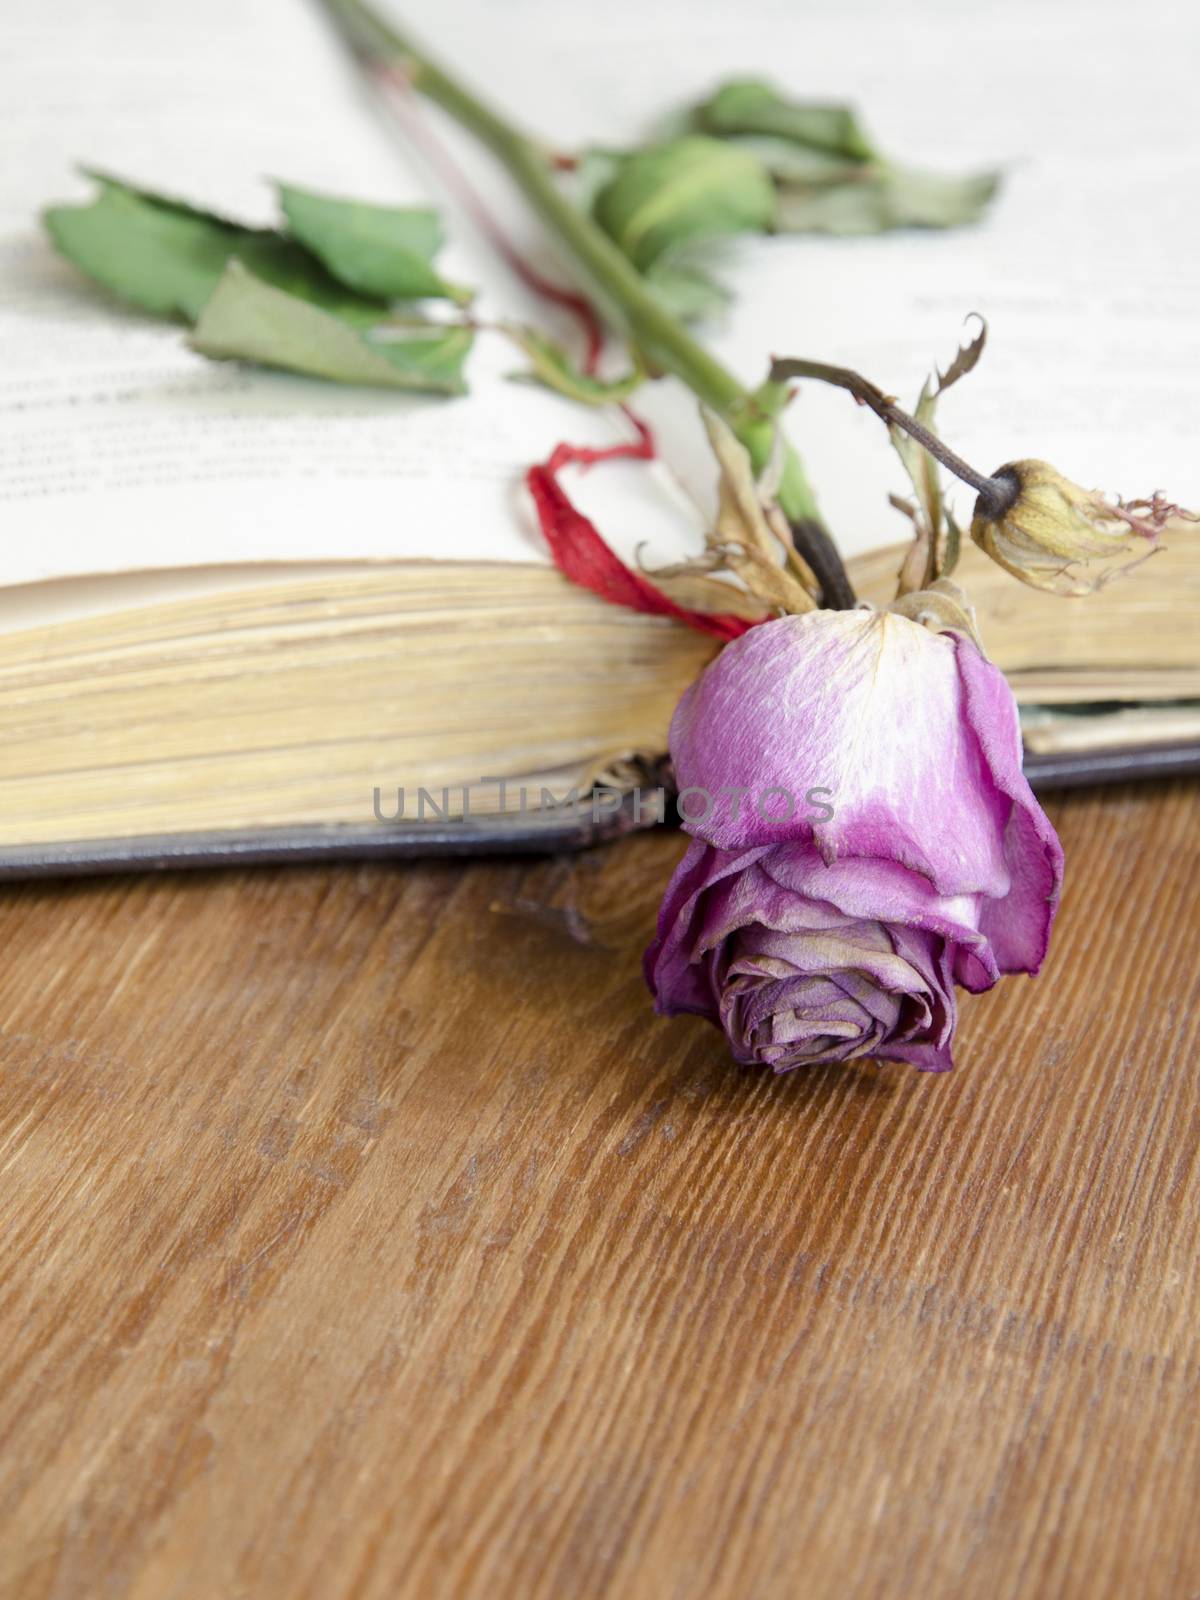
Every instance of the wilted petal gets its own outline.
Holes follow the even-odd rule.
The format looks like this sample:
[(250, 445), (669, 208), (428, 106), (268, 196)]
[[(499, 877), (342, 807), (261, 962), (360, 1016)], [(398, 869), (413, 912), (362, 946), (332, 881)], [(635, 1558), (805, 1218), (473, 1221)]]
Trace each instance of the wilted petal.
[(704, 889), (752, 864), (763, 850), (722, 852), (694, 840), (673, 874), (659, 912), (657, 937), (645, 953), (643, 965), (647, 983), (655, 995), (658, 1009), (673, 1012), (692, 1012), (713, 1015), (714, 1000), (701, 968), (697, 966), (694, 934), (697, 909)]
[[(846, 858), (893, 860), (926, 877), (941, 894), (1005, 893), (1008, 871), (996, 823), (1008, 805), (991, 787), (973, 731), (963, 722), (955, 641), (893, 614), (824, 611), (762, 624), (726, 648), (682, 698), (671, 727), (671, 750), (680, 791), (695, 788), (712, 797), (711, 813), (685, 820), (686, 831), (724, 849), (811, 839), (826, 862)], [(792, 796), (794, 815), (787, 823), (764, 819), (772, 789)], [(810, 820), (816, 810), (804, 798), (815, 787), (826, 791), (835, 815), (827, 822)], [(734, 817), (733, 791), (750, 790)]]
[(747, 971), (752, 963), (758, 969), (784, 975), (784, 969), (805, 974), (835, 974), (843, 972), (862, 972), (881, 988), (894, 992), (904, 992), (911, 987), (912, 969), (904, 959), (896, 955), (885, 931), (877, 924), (857, 924), (837, 934), (795, 934), (752, 928), (739, 935), (735, 943), (731, 973)]
[(893, 862), (841, 860), (826, 865), (811, 846), (787, 844), (761, 857), (755, 870), (778, 883), (806, 905), (812, 902), (830, 906), (856, 920), (875, 918), (891, 928), (906, 927), (923, 930), (954, 943), (957, 949), (956, 981), (975, 991), (990, 987), (999, 974), (985, 935), (978, 928), (982, 898), (976, 895), (940, 896), (926, 879)]
[(978, 926), (988, 940), (1000, 971), (1037, 973), (1044, 959), (1061, 891), (1064, 863), (1062, 846), (1053, 827), (1032, 792), (1022, 770), (1022, 748), (1015, 704), (1003, 675), (964, 640), (957, 643), (968, 718), (980, 744), (995, 787), (1012, 802), (1004, 826), (1003, 847), (1010, 874), (1010, 892), (983, 905)]

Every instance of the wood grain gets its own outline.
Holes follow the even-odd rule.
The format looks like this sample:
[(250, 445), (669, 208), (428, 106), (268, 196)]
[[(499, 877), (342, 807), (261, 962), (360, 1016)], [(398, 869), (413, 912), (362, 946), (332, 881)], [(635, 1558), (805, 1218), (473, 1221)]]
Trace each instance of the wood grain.
[(1069, 888), (1048, 972), (965, 1003), (959, 1070), (944, 1078), (873, 1064), (774, 1079), (734, 1070), (705, 1024), (651, 1019), (637, 965), (678, 837), (648, 835), (571, 861), (244, 873), (28, 887), (0, 898), (1, 1495), (4, 1593), (24, 1600), (397, 1597), (929, 1597), (1186, 1596), (1200, 1592), (1200, 1459), (1197, 869), (1200, 794), (1181, 785), (1076, 795), (1052, 807), (1068, 851)]

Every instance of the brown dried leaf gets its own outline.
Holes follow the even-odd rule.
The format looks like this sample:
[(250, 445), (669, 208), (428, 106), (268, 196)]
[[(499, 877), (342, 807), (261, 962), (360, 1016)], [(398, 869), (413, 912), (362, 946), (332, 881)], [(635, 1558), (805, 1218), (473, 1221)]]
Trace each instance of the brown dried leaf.
[(967, 319), (975, 318), (979, 324), (979, 331), (971, 341), (961, 347), (945, 373), (937, 371), (937, 383), (933, 398), (937, 397), (974, 369), (984, 351), (988, 330), (986, 321), (980, 312), (972, 312)]
[(805, 586), (787, 525), (777, 509), (764, 503), (760, 487), (755, 479), (749, 454), (725, 422), (705, 407), (701, 415), (720, 468), (716, 527), (708, 537), (708, 548), (720, 557), (720, 568), (739, 575), (749, 592), (769, 607), (795, 613), (816, 609), (816, 602)]
[(887, 609), (892, 613), (906, 617), (937, 632), (951, 631), (966, 634), (983, 653), (974, 609), (964, 589), (950, 579), (942, 578), (934, 581), (929, 587), (898, 597)]
[(730, 615), (752, 622), (763, 621), (770, 613), (770, 608), (740, 587), (710, 576), (693, 565), (683, 563), (673, 568), (659, 569), (650, 574), (657, 587), (677, 604), (687, 609), (710, 615)]
[[(919, 443), (901, 429), (892, 426), (888, 432), (916, 493), (915, 508), (906, 502), (901, 507), (914, 523), (914, 544), (900, 571), (898, 596), (927, 588), (940, 576), (952, 570), (957, 556), (958, 538), (943, 499), (939, 469), (936, 461)], [(944, 373), (936, 369), (934, 378), (924, 384), (914, 412), (915, 419), (934, 434), (936, 405), (938, 397), (975, 368), (986, 345), (987, 323), (979, 313), (972, 313), (980, 325), (976, 336), (961, 347)], [(943, 527), (946, 531), (943, 551)]]

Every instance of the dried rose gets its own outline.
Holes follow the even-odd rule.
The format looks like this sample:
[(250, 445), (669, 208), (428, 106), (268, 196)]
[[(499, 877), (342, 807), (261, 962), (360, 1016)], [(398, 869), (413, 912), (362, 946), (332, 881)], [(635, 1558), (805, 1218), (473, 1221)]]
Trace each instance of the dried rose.
[(935, 633), (902, 616), (858, 610), (790, 616), (762, 624), (728, 646), (684, 696), (674, 716), (670, 744), (690, 845), (668, 888), (644, 967), (660, 1013), (697, 1012), (722, 1026), (738, 1061), (783, 1069), (870, 1055), (934, 1070), (949, 1068), (956, 1020), (954, 985), (981, 992), (1003, 973), (1038, 971), (1045, 954), (1061, 886), (1062, 847), (1023, 777), (1015, 704), (1002, 674), (960, 633)]

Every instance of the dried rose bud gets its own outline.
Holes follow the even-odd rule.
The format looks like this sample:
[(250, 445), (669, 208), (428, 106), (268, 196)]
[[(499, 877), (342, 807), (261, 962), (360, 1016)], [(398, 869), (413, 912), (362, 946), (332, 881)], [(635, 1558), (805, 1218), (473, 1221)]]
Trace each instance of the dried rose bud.
[[(1097, 491), (1085, 491), (1041, 460), (1025, 460), (1007, 464), (992, 476), (998, 493), (979, 497), (971, 527), (972, 540), (1005, 570), (1030, 586), (1066, 595), (1088, 594), (1154, 551), (1161, 533), (1199, 518), (1156, 494), (1149, 499), (1113, 502)], [(1071, 569), (1103, 561), (1108, 565), (1089, 577)]]

